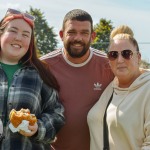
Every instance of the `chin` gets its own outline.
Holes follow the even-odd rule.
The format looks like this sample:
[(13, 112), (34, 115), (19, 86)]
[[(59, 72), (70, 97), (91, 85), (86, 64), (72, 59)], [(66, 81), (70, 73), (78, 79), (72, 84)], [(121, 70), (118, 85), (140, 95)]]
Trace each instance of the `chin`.
[(129, 72), (123, 71), (119, 71), (118, 73), (117, 71), (115, 75), (118, 77), (127, 77), (128, 73)]

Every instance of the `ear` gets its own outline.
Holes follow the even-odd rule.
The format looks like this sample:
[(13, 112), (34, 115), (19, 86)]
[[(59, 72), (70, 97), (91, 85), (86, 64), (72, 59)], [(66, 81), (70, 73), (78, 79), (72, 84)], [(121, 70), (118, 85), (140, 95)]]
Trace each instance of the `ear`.
[(63, 31), (61, 29), (59, 32), (59, 35), (63, 42)]
[(139, 51), (138, 55), (138, 59), (141, 60), (141, 53)]
[(138, 62), (140, 65), (141, 59), (141, 53), (139, 51), (138, 56)]
[(96, 32), (93, 31), (91, 35), (91, 42), (93, 42), (96, 37)]

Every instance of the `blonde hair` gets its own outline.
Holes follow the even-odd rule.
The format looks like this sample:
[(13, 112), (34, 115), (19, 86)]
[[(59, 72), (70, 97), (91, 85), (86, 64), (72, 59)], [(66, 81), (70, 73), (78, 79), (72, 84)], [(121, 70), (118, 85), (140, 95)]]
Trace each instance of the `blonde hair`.
[(129, 27), (125, 25), (122, 25), (113, 29), (110, 35), (110, 39), (114, 39), (115, 37), (119, 35), (121, 37), (126, 36), (124, 37), (129, 36), (134, 37), (134, 34), (130, 27)]
[(112, 30), (110, 36), (110, 45), (114, 40), (119, 39), (119, 40), (122, 39), (126, 39), (130, 41), (136, 48), (137, 46), (137, 51), (139, 51), (139, 47), (137, 42), (135, 38), (134, 39), (134, 34), (132, 30), (129, 26), (125, 25), (121, 25), (117, 27)]

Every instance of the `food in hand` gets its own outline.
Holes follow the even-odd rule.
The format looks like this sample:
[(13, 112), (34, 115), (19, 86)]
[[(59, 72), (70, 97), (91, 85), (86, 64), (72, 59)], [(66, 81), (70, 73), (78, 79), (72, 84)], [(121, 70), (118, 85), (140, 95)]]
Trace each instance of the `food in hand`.
[(26, 120), (29, 121), (29, 125), (34, 125), (37, 120), (36, 116), (33, 114), (31, 114), (29, 109), (24, 109), (22, 108), (21, 110), (17, 111), (14, 109), (12, 109), (9, 115), (10, 121), (16, 129), (20, 123), (21, 125), (22, 120)]

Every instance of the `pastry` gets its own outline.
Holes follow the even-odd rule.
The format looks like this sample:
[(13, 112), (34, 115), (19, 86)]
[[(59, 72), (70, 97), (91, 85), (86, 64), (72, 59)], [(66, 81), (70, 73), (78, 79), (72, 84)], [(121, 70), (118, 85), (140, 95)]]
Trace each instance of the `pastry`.
[(22, 121), (22, 120), (26, 120), (29, 121), (29, 125), (34, 125), (37, 120), (36, 116), (33, 114), (31, 114), (29, 109), (24, 109), (22, 108), (21, 110), (17, 111), (14, 109), (12, 109), (9, 115), (10, 121), (16, 129), (18, 126)]

